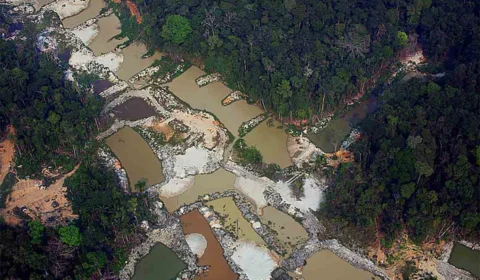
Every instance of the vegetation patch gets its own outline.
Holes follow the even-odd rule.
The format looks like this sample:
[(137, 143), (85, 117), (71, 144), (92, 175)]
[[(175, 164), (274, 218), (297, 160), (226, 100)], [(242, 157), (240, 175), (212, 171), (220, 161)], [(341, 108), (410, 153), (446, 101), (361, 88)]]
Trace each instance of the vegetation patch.
[(249, 146), (245, 143), (244, 139), (240, 138), (240, 139), (236, 140), (233, 147), (239, 160), (241, 164), (245, 165), (254, 164), (252, 165), (257, 165), (261, 164), (263, 160), (263, 156), (257, 148), (253, 146)]
[(268, 117), (266, 113), (263, 113), (254, 118), (243, 123), (241, 125), (238, 129), (239, 137), (243, 137), (257, 126)]
[(0, 186), (0, 209), (5, 208), (7, 196), (11, 193), (13, 187), (18, 181), (15, 174), (10, 172), (11, 173), (8, 173), (4, 179), (4, 180)]

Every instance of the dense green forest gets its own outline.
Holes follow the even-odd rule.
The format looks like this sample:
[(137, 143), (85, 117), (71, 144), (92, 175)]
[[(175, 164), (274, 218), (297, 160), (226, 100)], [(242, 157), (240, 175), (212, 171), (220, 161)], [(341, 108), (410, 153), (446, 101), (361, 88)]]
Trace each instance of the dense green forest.
[[(221, 1), (135, 0), (143, 17), (141, 25), (131, 16), (125, 4), (111, 3), (121, 15), (123, 34), (144, 41), (151, 49), (158, 48), (176, 58), (181, 57), (203, 62), (207, 71), (220, 71), (232, 88), (241, 90), (282, 117), (308, 118), (333, 111), (366, 87), (385, 82), (380, 77), (397, 58), (399, 53), (416, 34), (429, 63), (421, 69), (427, 73), (445, 72), (444, 76), (433, 79), (430, 75), (405, 81), (395, 81), (381, 96), (378, 111), (366, 119), (361, 126), (364, 135), (353, 147), (355, 162), (341, 165), (332, 176), (321, 214), (339, 229), (353, 228), (375, 234), (379, 229), (385, 236), (384, 245), (388, 246), (405, 229), (415, 241), (445, 238), (453, 233), (465, 237), (480, 238), (480, 55), (480, 4), (474, 1), (434, 0), (393, 0), (351, 1), (345, 0)], [(91, 140), (97, 131), (95, 124), (102, 107), (102, 99), (86, 92), (64, 79), (64, 68), (51, 55), (39, 53), (35, 47), (35, 27), (27, 23), (24, 32), (28, 32), (24, 42), (0, 40), (0, 133), (10, 124), (16, 129), (16, 162), (19, 175), (30, 175), (49, 165), (68, 169), (81, 161), (80, 167), (65, 183), (73, 211), (80, 217), (67, 226), (51, 228), (32, 220), (14, 228), (0, 221), (0, 279), (74, 279), (111, 278), (124, 265), (129, 249), (143, 238), (138, 226), (140, 220), (152, 221), (149, 198), (139, 193), (127, 194), (120, 192), (115, 174), (106, 168), (92, 155), (96, 146)], [(235, 147), (245, 164), (260, 164), (262, 158), (256, 149), (238, 141)], [(273, 164), (266, 172), (274, 174), (277, 169)]]
[[(423, 13), (431, 7), (432, 0), (393, 1), (389, 0), (359, 1), (342, 0), (338, 1), (299, 0), (267, 1), (244, 0), (204, 1), (199, 0), (185, 1), (136, 0), (143, 18), (143, 23), (139, 25), (123, 2), (119, 10), (124, 35), (143, 41), (151, 48), (157, 48), (176, 57), (199, 58), (203, 60), (207, 71), (214, 70), (224, 74), (227, 84), (246, 93), (254, 100), (261, 100), (265, 106), (274, 110), (280, 116), (291, 116), (299, 118), (307, 118), (327, 112), (344, 105), (346, 100), (371, 84), (407, 43), (407, 34), (414, 34)], [(120, 5), (112, 2), (113, 7)]]
[(452, 233), (463, 237), (480, 238), (480, 72), (480, 31), (479, 4), (438, 1), (426, 14), (422, 21), (422, 29), (426, 49), (434, 61), (443, 63), (444, 77), (433, 80), (424, 77), (396, 83), (385, 92), (378, 112), (368, 118), (362, 126), (365, 136), (354, 146), (356, 163), (343, 165), (334, 179), (334, 187), (329, 189), (325, 212), (341, 228), (352, 226), (376, 232), (378, 224), (385, 235), (385, 245), (389, 245), (405, 228), (415, 241), (436, 240), (447, 237)]
[(122, 19), (123, 36), (129, 35), (143, 41), (151, 48), (157, 48), (175, 57), (202, 59), (207, 71), (217, 71), (224, 74), (227, 84), (246, 93), (254, 100), (259, 100), (279, 115), (307, 118), (343, 107), (349, 98), (368, 87), (384, 84), (390, 65), (398, 60), (400, 52), (412, 37), (421, 45), (429, 63), (420, 70), (429, 73), (445, 72), (445, 77), (432, 81), (414, 79), (404, 83), (394, 82), (381, 99), (380, 110), (363, 123), (364, 138), (355, 146), (356, 163), (340, 167), (333, 187), (329, 190), (326, 211), (327, 215), (341, 226), (358, 226), (375, 232), (378, 223), (390, 242), (405, 227), (418, 242), (426, 238), (441, 237), (450, 232), (472, 234), (480, 231), (479, 148), (479, 94), (480, 6), (476, 1), (432, 0), (317, 1), (309, 0), (260, 1), (249, 0), (235, 1), (182, 1), (136, 0), (144, 21), (139, 25), (130, 14), (125, 4), (113, 4)]
[(51, 55), (38, 53), (35, 49), (36, 28), (30, 25), (23, 29), (27, 39), (23, 42), (0, 40), (0, 96), (0, 134), (8, 124), (12, 124), (16, 131), (15, 142), (17, 171), (22, 175), (28, 175), (36, 173), (41, 170), (44, 166), (49, 165), (55, 168), (62, 166), (67, 170), (72, 168), (75, 164), (85, 153), (84, 144), (96, 133), (95, 122), (104, 104), (100, 97), (84, 92), (79, 92), (72, 84), (64, 79), (64, 70)]
[[(64, 67), (52, 55), (39, 53), (35, 45), (37, 30), (33, 24), (27, 24), (23, 31), (27, 39), (23, 41), (7, 41), (0, 38), (0, 137), (4, 134), (7, 124), (15, 127), (16, 169), (18, 176), (37, 174), (44, 166), (63, 167), (65, 171), (79, 162), (83, 162), (73, 176), (67, 179), (64, 184), (67, 189), (67, 198), (71, 202), (73, 211), (80, 217), (68, 225), (60, 227), (44, 227), (39, 221), (26, 220), (19, 226), (9, 226), (0, 218), (0, 279), (90, 279), (111, 278), (123, 266), (131, 248), (140, 242), (143, 237), (138, 222), (145, 220), (152, 221), (149, 198), (141, 194), (125, 194), (120, 190), (118, 181), (112, 170), (106, 170), (95, 156), (98, 144), (91, 141), (97, 132), (95, 122), (103, 106), (101, 98), (80, 89), (64, 78)], [(0, 193), (4, 200), (15, 180), (15, 175), (11, 172), (2, 184)], [(1, 21), (5, 24), (9, 19), (2, 16)], [(0, 207), (5, 206), (2, 199)]]
[(106, 170), (96, 158), (85, 160), (73, 176), (64, 182), (68, 190), (68, 198), (72, 203), (73, 212), (80, 216), (73, 224), (58, 228), (44, 227), (37, 221), (30, 221), (27, 226), (14, 227), (4, 224), (0, 218), (0, 279), (93, 279), (107, 279), (115, 274), (123, 267), (131, 248), (142, 241), (138, 222), (143, 220), (154, 221), (149, 210), (150, 199), (144, 195), (137, 194), (127, 195), (119, 190), (117, 180), (112, 170)]

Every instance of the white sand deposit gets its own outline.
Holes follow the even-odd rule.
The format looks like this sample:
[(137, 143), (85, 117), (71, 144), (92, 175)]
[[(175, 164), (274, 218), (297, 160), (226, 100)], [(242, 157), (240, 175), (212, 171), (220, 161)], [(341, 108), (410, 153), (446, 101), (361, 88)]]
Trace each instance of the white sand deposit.
[(207, 241), (203, 235), (198, 233), (193, 233), (186, 235), (186, 240), (191, 250), (198, 258), (202, 257), (207, 246)]
[(189, 147), (185, 152), (185, 154), (176, 156), (175, 159), (174, 170), (176, 177), (183, 178), (186, 176), (191, 175), (202, 173), (204, 169), (211, 161), (209, 158), (212, 152), (202, 147)]
[(270, 273), (274, 270), (277, 265), (270, 254), (269, 254), (268, 250), (257, 246), (254, 243), (242, 241), (238, 243), (232, 256), (232, 260), (245, 272), (249, 279), (254, 280), (266, 280), (270, 279)]
[(303, 184), (304, 192), (304, 196), (298, 201), (293, 195), (290, 188), (288, 185), (282, 182), (277, 183), (278, 187), (274, 189), (280, 194), (283, 200), (299, 209), (303, 212), (308, 212), (310, 208), (315, 211), (319, 209), (320, 204), (323, 198), (323, 191), (326, 187), (325, 183), (319, 181), (311, 177), (307, 177), (304, 181), (304, 186)]
[(73, 29), (72, 31), (85, 45), (89, 45), (95, 38), (99, 33), (99, 31), (98, 24), (94, 23), (92, 24), (87, 26), (83, 26)]
[(264, 197), (263, 194), (267, 186), (264, 184), (260, 184), (253, 180), (240, 176), (236, 176), (234, 184), (234, 187), (252, 200), (253, 200), (258, 210), (266, 206), (267, 206), (267, 202)]
[(111, 52), (97, 57), (90, 51), (86, 49), (81, 49), (83, 50), (72, 53), (69, 63), (73, 68), (84, 70), (90, 70), (92, 64), (98, 64), (102, 66), (106, 67), (112, 71), (112, 72), (116, 72), (120, 67), (123, 61), (123, 54)]
[(54, 11), (59, 15), (60, 19), (63, 19), (77, 14), (81, 12), (87, 8), (90, 2), (90, 0), (59, 0), (57, 1), (52, 3), (46, 6), (45, 5), (45, 9), (53, 10)]
[(185, 178), (173, 178), (161, 187), (159, 192), (160, 196), (168, 198), (177, 196), (184, 192), (193, 186), (195, 179), (194, 181), (194, 176), (189, 176)]

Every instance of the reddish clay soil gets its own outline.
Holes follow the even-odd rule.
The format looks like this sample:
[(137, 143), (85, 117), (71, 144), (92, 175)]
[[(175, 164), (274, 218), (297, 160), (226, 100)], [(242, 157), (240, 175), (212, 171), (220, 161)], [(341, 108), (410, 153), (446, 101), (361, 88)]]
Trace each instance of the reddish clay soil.
[[(142, 22), (142, 18), (137, 6), (136, 5), (136, 4), (129, 0), (126, 0), (127, 7), (129, 8), (131, 15), (136, 17), (136, 20), (138, 24), (141, 24)], [(121, 0), (111, 0), (115, 3), (119, 4), (123, 1)]]
[(207, 222), (197, 209), (182, 216), (180, 219), (182, 223), (183, 230), (185, 234), (196, 233), (202, 234), (207, 241), (207, 246), (204, 253), (201, 258), (199, 258), (198, 264), (202, 266), (208, 265), (210, 267), (209, 271), (196, 277), (199, 280), (234, 280), (238, 279), (238, 275), (233, 272), (229, 266), (223, 255), (223, 250), (216, 238), (213, 234), (210, 227)]
[[(72, 220), (78, 217), (72, 211), (71, 205), (66, 197), (66, 190), (63, 186), (65, 179), (71, 176), (78, 168), (78, 164), (73, 170), (56, 181), (46, 189), (40, 189), (40, 183), (35, 180), (21, 180), (15, 184), (11, 192), (6, 199), (6, 207), (0, 210), (0, 215), (4, 218), (6, 223), (15, 225), (20, 223), (21, 219), (14, 214), (14, 209), (17, 208), (27, 207), (24, 213), (34, 219), (40, 219), (42, 223), (55, 224), (63, 224), (68, 219)], [(53, 206), (53, 202), (57, 202), (57, 206)]]
[(136, 20), (138, 24), (141, 24), (142, 22), (142, 18), (139, 11), (137, 7), (134, 3), (129, 0), (127, 0), (126, 3), (130, 11), (131, 15), (136, 17)]
[(15, 131), (13, 127), (9, 126), (7, 129), (7, 133), (5, 139), (1, 140), (0, 143), (0, 185), (1, 185), (5, 177), (9, 171), (11, 163), (12, 163), (14, 155), (14, 143), (10, 140), (8, 139), (8, 135), (14, 135)]

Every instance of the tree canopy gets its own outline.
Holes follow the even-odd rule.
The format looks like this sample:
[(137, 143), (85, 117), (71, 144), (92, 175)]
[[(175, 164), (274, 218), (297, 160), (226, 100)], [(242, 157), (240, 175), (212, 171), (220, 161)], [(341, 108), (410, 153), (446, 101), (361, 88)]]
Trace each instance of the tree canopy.
[(182, 44), (188, 39), (192, 32), (192, 27), (191, 29), (190, 23), (188, 19), (182, 16), (178, 15), (168, 15), (165, 24), (163, 25), (161, 34), (163, 38), (167, 41), (171, 42), (176, 45)]
[[(341, 226), (355, 226), (376, 232), (377, 228), (384, 233), (388, 245), (405, 229), (415, 241), (439, 239), (453, 233), (463, 237), (480, 238), (480, 169), (478, 153), (480, 144), (480, 70), (479, 37), (472, 34), (480, 29), (479, 5), (471, 2), (467, 4), (448, 1), (436, 1), (420, 18), (420, 38), (430, 59), (426, 71), (446, 71), (434, 79), (428, 76), (394, 83), (384, 94), (378, 111), (367, 119), (362, 126), (365, 135), (354, 147), (356, 162), (341, 166), (332, 183), (336, 186), (328, 190), (324, 209), (327, 216), (336, 221)], [(448, 17), (449, 25), (437, 24), (444, 22)]]
[(64, 243), (70, 246), (80, 246), (81, 242), (81, 235), (78, 227), (77, 227), (73, 225), (70, 225), (62, 227), (59, 230), (60, 240)]
[(63, 78), (63, 68), (58, 65), (50, 54), (37, 53), (35, 49), (35, 34), (26, 34), (28, 39), (20, 44), (10, 41), (0, 40), (0, 105), (0, 131), (8, 124), (15, 126), (16, 161), (20, 175), (30, 175), (39, 171), (48, 164), (54, 167), (62, 166), (67, 169), (72, 168), (78, 159), (85, 154), (84, 146), (95, 131), (95, 119), (99, 116), (103, 103), (99, 96), (83, 92), (78, 92), (72, 83)]
[[(138, 5), (144, 20), (140, 26), (131, 20), (121, 27), (151, 47), (189, 58), (203, 58), (206, 71), (217, 71), (224, 74), (228, 86), (245, 92), (253, 100), (262, 100), (266, 107), (274, 110), (281, 116), (308, 118), (315, 114), (330, 112), (361, 91), (369, 81), (373, 83), (385, 66), (395, 59), (394, 54), (406, 45), (407, 35), (414, 34), (424, 13), (432, 6), (431, 1), (423, 0), (392, 1), (388, 0), (360, 1), (343, 0), (339, 1), (322, 0), (255, 1), (251, 0), (181, 1), (144, 0)], [(121, 17), (126, 21), (131, 17), (127, 5), (122, 3)], [(187, 33), (191, 39), (185, 39)], [(287, 93), (291, 91), (291, 98)]]

